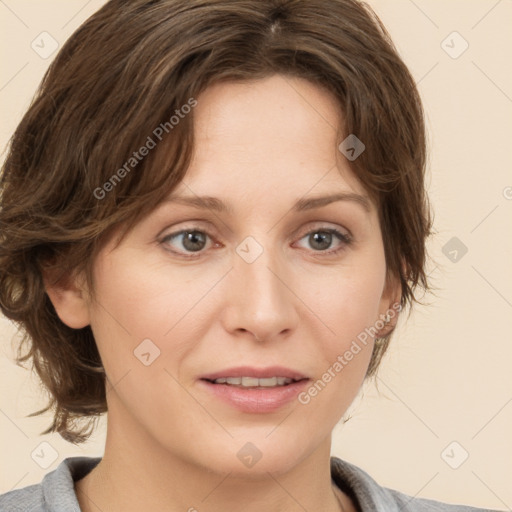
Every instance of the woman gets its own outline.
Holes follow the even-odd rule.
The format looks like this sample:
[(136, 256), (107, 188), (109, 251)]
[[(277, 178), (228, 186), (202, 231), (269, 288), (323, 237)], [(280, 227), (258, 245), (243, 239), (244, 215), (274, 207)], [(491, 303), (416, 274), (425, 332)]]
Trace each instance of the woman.
[(320, 510), (324, 511), (477, 510), (415, 498), (383, 488), (359, 468), (330, 456), (331, 433), (367, 378), (375, 374), (402, 309), (413, 304), (417, 287), (427, 289), (425, 243), (432, 225), (424, 187), (425, 137), (421, 103), (412, 78), (375, 14), (354, 0), (298, 1), (111, 0), (70, 38), (48, 70), (37, 97), (17, 129), (2, 172), (0, 302), (3, 314), (22, 325), (31, 344), (27, 353), (51, 396), (54, 421), (49, 430), (76, 444), (87, 439), (97, 417), (108, 410), (108, 431), (103, 458), (68, 457), (39, 484), (0, 496), (0, 510), (124, 510)]

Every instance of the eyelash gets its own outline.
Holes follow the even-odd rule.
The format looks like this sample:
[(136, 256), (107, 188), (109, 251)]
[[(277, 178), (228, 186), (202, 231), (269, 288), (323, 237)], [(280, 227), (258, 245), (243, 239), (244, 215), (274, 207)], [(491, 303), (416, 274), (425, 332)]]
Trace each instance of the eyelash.
[[(327, 255), (332, 256), (336, 255), (347, 248), (352, 242), (352, 237), (334, 228), (316, 228), (304, 234), (299, 240), (301, 240), (309, 236), (314, 233), (329, 233), (334, 235), (342, 242), (338, 248), (333, 250), (313, 251), (317, 255)], [(213, 241), (213, 237), (209, 232), (198, 226), (190, 226), (176, 232), (166, 235), (161, 239), (160, 243), (164, 244), (168, 241), (173, 239), (188, 232), (198, 232), (206, 235)], [(198, 251), (194, 253), (183, 253), (169, 249), (165, 249), (177, 255), (186, 259), (196, 259), (202, 256), (205, 250)]]

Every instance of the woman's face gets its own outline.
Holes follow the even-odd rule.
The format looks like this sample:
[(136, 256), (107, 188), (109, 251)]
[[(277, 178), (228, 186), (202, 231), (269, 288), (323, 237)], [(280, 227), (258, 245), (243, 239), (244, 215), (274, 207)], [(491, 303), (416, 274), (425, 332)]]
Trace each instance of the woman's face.
[[(171, 195), (195, 200), (197, 205), (168, 200), (135, 227), (116, 250), (110, 242), (97, 258), (94, 271), (97, 301), (86, 301), (87, 321), (91, 325), (108, 378), (109, 423), (130, 446), (171, 454), (194, 464), (227, 472), (285, 471), (329, 444), (331, 432), (355, 397), (363, 381), (374, 343), (364, 330), (376, 325), (396, 297), (385, 293), (385, 259), (377, 212), (337, 148), (338, 105), (328, 93), (304, 80), (277, 76), (251, 83), (225, 83), (211, 87), (197, 98), (195, 114), (196, 151), (186, 178)], [(343, 193), (346, 199), (314, 204), (306, 200)], [(204, 378), (253, 377), (229, 383), (211, 383)], [(281, 383), (271, 377), (304, 378), (295, 384), (266, 387)], [(215, 198), (199, 208), (198, 201), (206, 196)]]

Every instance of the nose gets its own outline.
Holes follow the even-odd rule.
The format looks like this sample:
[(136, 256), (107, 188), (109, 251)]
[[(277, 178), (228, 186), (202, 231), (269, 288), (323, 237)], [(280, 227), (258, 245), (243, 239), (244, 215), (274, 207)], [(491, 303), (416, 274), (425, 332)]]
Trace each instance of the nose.
[(290, 269), (276, 252), (263, 247), (263, 251), (256, 260), (245, 259), (237, 253), (234, 254), (233, 267), (229, 275), (227, 302), (224, 304), (222, 316), (224, 327), (229, 333), (238, 337), (244, 337), (244, 333), (250, 333), (258, 342), (270, 341), (288, 335), (296, 329), (299, 318), (298, 305), (300, 301), (293, 292), (293, 278)]

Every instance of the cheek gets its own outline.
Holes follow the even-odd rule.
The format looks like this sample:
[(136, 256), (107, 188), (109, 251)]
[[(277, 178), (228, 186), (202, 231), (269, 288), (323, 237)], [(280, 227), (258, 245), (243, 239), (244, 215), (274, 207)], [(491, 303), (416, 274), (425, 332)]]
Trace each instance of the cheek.
[(91, 307), (91, 326), (109, 378), (115, 382), (129, 371), (139, 371), (144, 364), (151, 361), (151, 371), (166, 368), (175, 373), (179, 367), (179, 363), (193, 349), (195, 341), (201, 338), (201, 330), (207, 322), (197, 318), (208, 301), (208, 293), (218, 280), (218, 273), (212, 272), (198, 276), (178, 268), (170, 273), (169, 266), (159, 261), (145, 260), (141, 254), (125, 250), (114, 255), (98, 257), (94, 275), (97, 300)]
[(363, 382), (373, 349), (372, 328), (377, 320), (385, 282), (385, 261), (382, 246), (376, 244), (367, 250), (354, 253), (353, 257), (346, 259), (343, 265), (331, 269), (330, 274), (324, 273), (309, 277), (303, 283), (303, 294), (311, 300), (311, 308), (324, 326), (318, 325), (310, 334), (314, 339), (321, 332), (325, 333), (316, 345), (318, 351), (315, 355), (318, 362), (316, 380), (306, 391), (301, 402), (317, 415), (322, 417), (326, 423), (338, 421), (341, 414), (346, 410), (357, 394)]
[[(173, 310), (172, 296), (162, 280), (156, 279), (156, 275), (129, 255), (121, 254), (115, 256), (100, 256), (96, 264), (94, 276), (95, 281), (96, 301), (91, 304), (91, 326), (101, 355), (110, 378), (114, 380), (121, 377), (128, 369), (133, 370), (135, 361), (140, 365), (135, 352), (143, 341), (148, 348), (151, 344), (143, 340), (151, 340), (155, 345), (151, 351), (155, 357), (160, 348), (159, 338), (172, 326), (172, 319), (168, 312)], [(165, 300), (158, 299), (165, 294)]]
[(335, 425), (353, 401), (362, 385), (372, 355), (373, 343), (371, 328), (378, 318), (379, 307), (385, 278), (385, 265), (377, 258), (368, 258), (365, 265), (348, 265), (335, 271), (331, 276), (320, 281), (316, 280), (314, 287), (311, 280), (306, 281), (315, 292), (310, 295), (315, 313), (329, 330), (319, 327), (314, 328), (316, 333), (321, 332), (325, 333), (315, 346), (317, 351), (314, 355), (317, 361), (315, 378), (309, 387), (298, 397), (299, 401), (307, 410), (309, 418), (316, 418), (310, 425), (313, 430), (316, 421), (326, 425)]
[(341, 350), (367, 328), (373, 326), (377, 319), (384, 289), (386, 271), (383, 252), (377, 246), (370, 250), (356, 254), (345, 263), (327, 272), (313, 276), (309, 275), (302, 283), (302, 295), (309, 298), (308, 304), (316, 315), (329, 330), (322, 328), (323, 332), (330, 332), (331, 336), (325, 336), (329, 341), (326, 346), (330, 352)]

